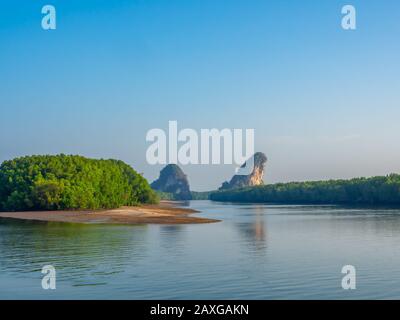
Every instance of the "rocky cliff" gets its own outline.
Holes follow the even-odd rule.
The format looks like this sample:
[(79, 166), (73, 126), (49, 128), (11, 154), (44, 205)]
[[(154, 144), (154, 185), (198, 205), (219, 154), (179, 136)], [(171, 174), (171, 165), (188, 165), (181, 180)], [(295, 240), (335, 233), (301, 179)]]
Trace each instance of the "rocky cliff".
[(191, 194), (188, 180), (186, 176), (179, 166), (175, 164), (169, 164), (160, 171), (160, 177), (150, 185), (155, 190), (163, 192), (172, 194), (176, 200), (191, 200)]
[[(265, 167), (266, 161), (267, 163), (267, 158), (263, 152), (258, 152), (253, 155), (254, 165), (253, 169), (251, 173), (246, 175), (239, 175), (235, 174), (229, 182), (225, 181), (219, 189), (220, 190), (225, 190), (244, 187), (251, 186), (255, 186), (264, 184), (263, 178)], [(241, 168), (244, 168), (251, 165), (251, 161), (248, 160), (243, 164)]]

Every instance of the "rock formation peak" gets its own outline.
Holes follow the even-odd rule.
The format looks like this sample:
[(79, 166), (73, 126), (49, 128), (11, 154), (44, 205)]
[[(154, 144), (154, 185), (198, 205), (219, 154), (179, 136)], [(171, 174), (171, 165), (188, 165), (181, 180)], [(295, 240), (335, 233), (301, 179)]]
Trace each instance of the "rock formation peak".
[(159, 178), (150, 185), (155, 190), (167, 193), (173, 194), (176, 200), (191, 200), (191, 194), (189, 184), (187, 177), (179, 166), (175, 164), (169, 164), (161, 170)]
[[(255, 186), (264, 184), (263, 178), (265, 167), (266, 161), (267, 163), (267, 158), (263, 152), (257, 152), (252, 156), (254, 163), (253, 169), (251, 173), (247, 175), (239, 175), (235, 174), (229, 182), (225, 181), (219, 189), (219, 190), (223, 190), (239, 188), (250, 186)], [(240, 167), (243, 168), (250, 163), (249, 159)]]

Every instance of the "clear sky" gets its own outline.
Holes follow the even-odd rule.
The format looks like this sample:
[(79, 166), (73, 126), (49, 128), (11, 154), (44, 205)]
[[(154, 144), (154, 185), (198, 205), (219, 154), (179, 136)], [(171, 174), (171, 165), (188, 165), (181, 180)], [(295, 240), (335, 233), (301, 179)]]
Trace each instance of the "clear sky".
[[(48, 154), (63, 153), (124, 160), (151, 181), (157, 177), (160, 167), (146, 164), (146, 132), (153, 128), (167, 129), (169, 120), (177, 120), (179, 128), (255, 128), (257, 150), (268, 155), (266, 182), (344, 178), (400, 173), (400, 2), (387, 0), (338, 1), (292, 0), (139, 0), (124, 1), (82, 0), (45, 1), (0, 0), (0, 160), (31, 154)], [(216, 188), (233, 173), (233, 166), (190, 165), (182, 167), (189, 177), (193, 190), (207, 190)], [(346, 31), (341, 28), (341, 7), (346, 4), (353, 4), (357, 11), (357, 31)], [(46, 31), (41, 28), (41, 7), (47, 4), (55, 5), (57, 12), (57, 30)]]

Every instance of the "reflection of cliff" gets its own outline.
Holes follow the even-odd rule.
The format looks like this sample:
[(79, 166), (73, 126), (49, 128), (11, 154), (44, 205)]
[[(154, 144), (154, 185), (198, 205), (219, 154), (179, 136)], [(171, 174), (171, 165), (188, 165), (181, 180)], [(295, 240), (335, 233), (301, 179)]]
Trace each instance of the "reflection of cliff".
[[(147, 226), (110, 226), (98, 224), (97, 225), (35, 222), (29, 221), (6, 219), (0, 219), (0, 272), (16, 271), (20, 274), (39, 271), (46, 264), (54, 265), (61, 274), (63, 280), (70, 280), (73, 285), (92, 285), (109, 281), (109, 275), (123, 272), (127, 266), (141, 259), (145, 247), (139, 245), (147, 235)], [(92, 283), (94, 278), (97, 283)]]
[(253, 226), (254, 232), (254, 236), (255, 240), (261, 242), (265, 242), (266, 238), (266, 234), (264, 222), (262, 219), (257, 219)]
[(255, 222), (251, 223), (238, 223), (237, 226), (239, 227), (239, 231), (249, 240), (254, 243), (261, 243), (265, 242), (266, 238), (266, 232), (264, 224), (264, 222), (260, 220), (256, 220)]
[[(263, 214), (263, 209), (259, 208), (255, 208), (256, 212), (254, 221), (246, 223), (237, 223), (236, 226), (243, 238), (245, 238), (248, 245), (257, 249), (265, 249), (267, 246), (267, 236), (266, 225)], [(254, 210), (253, 208), (250, 210)]]

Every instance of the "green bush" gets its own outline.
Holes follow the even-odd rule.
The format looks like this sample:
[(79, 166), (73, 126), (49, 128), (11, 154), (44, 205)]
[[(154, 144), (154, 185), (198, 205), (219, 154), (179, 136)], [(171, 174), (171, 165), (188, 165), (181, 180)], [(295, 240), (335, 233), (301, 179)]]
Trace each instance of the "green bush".
[(115, 208), (125, 205), (137, 205), (143, 203), (156, 203), (158, 198), (145, 179), (124, 162), (116, 160), (98, 160), (85, 158), (81, 156), (65, 155), (60, 155), (30, 156), (18, 158), (3, 162), (0, 167), (0, 210), (4, 211), (84, 209), (96, 209)]

